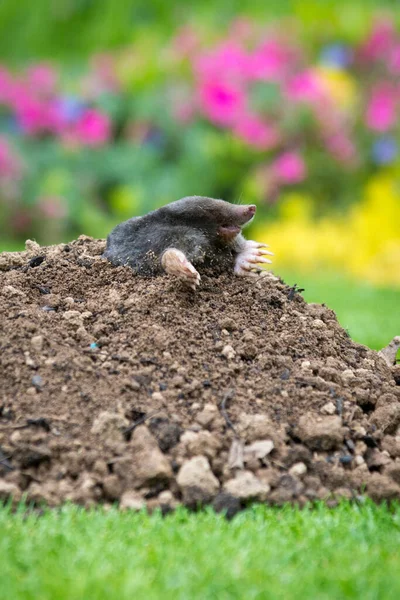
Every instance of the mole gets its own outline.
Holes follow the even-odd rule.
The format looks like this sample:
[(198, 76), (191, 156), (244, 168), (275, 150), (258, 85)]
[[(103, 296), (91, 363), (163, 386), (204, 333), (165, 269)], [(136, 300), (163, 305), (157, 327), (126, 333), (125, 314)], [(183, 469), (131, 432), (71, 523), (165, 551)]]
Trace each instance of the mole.
[(134, 217), (117, 225), (108, 236), (106, 248), (103, 256), (115, 265), (129, 265), (137, 275), (150, 276), (166, 273), (176, 277), (194, 291), (201, 281), (199, 270), (215, 275), (227, 272), (240, 276), (257, 276), (263, 271), (262, 264), (272, 262), (265, 256), (272, 255), (266, 244), (244, 239), (242, 228), (250, 223), (256, 212), (256, 205), (236, 205), (220, 199), (198, 196), (190, 196), (170, 203), (143, 216)]

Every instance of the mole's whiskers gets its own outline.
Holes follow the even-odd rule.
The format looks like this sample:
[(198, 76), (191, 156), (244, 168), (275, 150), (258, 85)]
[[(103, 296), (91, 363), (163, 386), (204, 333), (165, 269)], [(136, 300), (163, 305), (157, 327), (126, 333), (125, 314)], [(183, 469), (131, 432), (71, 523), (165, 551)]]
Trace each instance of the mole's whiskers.
[(242, 200), (242, 196), (243, 194), (241, 191), (239, 198), (233, 201), (235, 202), (232, 202), (236, 205), (241, 205), (243, 204)]

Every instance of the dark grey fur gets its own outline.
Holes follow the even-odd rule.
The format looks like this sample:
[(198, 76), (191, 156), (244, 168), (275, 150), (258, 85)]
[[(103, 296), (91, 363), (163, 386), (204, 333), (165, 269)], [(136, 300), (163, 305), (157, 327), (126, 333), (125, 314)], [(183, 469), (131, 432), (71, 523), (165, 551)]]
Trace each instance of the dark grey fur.
[(161, 257), (166, 249), (175, 248), (182, 251), (195, 267), (199, 265), (217, 271), (233, 269), (235, 257), (244, 240), (240, 234), (229, 243), (219, 235), (218, 228), (222, 226), (235, 226), (242, 227), (248, 220), (243, 218), (237, 206), (224, 201), (198, 196), (192, 196), (176, 201), (140, 217), (134, 217), (116, 226), (108, 237), (104, 256), (115, 265), (129, 265), (137, 274), (149, 276), (162, 272)]

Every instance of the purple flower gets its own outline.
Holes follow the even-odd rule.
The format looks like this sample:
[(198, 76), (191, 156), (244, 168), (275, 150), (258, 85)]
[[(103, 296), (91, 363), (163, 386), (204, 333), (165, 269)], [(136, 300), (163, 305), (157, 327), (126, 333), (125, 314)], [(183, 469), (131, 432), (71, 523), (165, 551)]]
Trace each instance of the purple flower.
[(66, 96), (58, 99), (57, 102), (57, 106), (62, 117), (65, 122), (69, 124), (74, 123), (81, 117), (85, 110), (85, 105), (82, 101), (75, 97), (71, 96)]
[(374, 143), (372, 147), (372, 158), (375, 163), (379, 165), (386, 165), (394, 162), (398, 154), (398, 146), (396, 141), (393, 137), (385, 136), (377, 139)]
[(348, 67), (352, 61), (353, 53), (350, 48), (342, 44), (337, 43), (325, 46), (322, 51), (320, 55), (320, 62), (325, 65), (333, 67), (340, 68), (344, 69)]

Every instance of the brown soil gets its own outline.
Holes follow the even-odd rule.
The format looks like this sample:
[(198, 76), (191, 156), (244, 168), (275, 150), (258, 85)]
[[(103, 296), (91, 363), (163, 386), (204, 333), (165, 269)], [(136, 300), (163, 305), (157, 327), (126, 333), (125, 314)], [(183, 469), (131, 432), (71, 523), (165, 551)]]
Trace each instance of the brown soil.
[(86, 506), (117, 501), (124, 507), (174, 508), (180, 502), (192, 507), (209, 503), (232, 514), (253, 499), (275, 504), (323, 499), (334, 504), (340, 497), (353, 498), (368, 495), (376, 501), (400, 499), (400, 386), (396, 384), (395, 373), (376, 352), (353, 342), (339, 324), (333, 311), (321, 305), (309, 304), (281, 281), (268, 277), (246, 280), (229, 276), (211, 277), (204, 275), (198, 293), (187, 292), (166, 276), (152, 279), (135, 278), (129, 268), (113, 266), (100, 257), (105, 242), (83, 237), (69, 244), (43, 248), (30, 241), (25, 252), (0, 255), (0, 499), (11, 496), (54, 506), (68, 499)]

